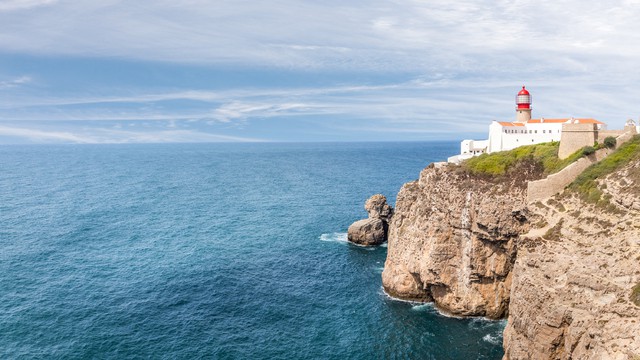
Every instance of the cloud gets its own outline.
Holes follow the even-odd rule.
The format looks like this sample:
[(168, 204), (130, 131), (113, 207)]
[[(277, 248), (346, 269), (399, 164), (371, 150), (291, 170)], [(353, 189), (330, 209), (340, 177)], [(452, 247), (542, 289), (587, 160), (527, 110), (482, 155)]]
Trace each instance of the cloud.
[(0, 136), (14, 137), (26, 139), (36, 142), (48, 142), (52, 141), (61, 142), (84, 143), (90, 143), (91, 141), (84, 137), (69, 132), (51, 131), (47, 131), (35, 129), (19, 128), (4, 126), (0, 126)]
[(173, 130), (160, 130), (130, 131), (122, 130), (118, 127), (104, 128), (97, 127), (93, 128), (75, 129), (67, 131), (57, 131), (0, 125), (0, 137), (5, 137), (16, 138), (33, 142), (42, 143), (58, 142), (63, 143), (96, 144), (146, 143), (170, 143), (193, 142), (261, 142), (265, 140), (256, 138), (232, 136), (185, 129)]
[(0, 89), (3, 89), (10, 88), (18, 86), (29, 83), (32, 81), (31, 77), (27, 76), (21, 76), (21, 77), (10, 80), (4, 81), (0, 81)]
[[(41, 84), (42, 74), (25, 71), (38, 79), (38, 91), (28, 92), (17, 79), (0, 82), (0, 120), (150, 120), (201, 121), (229, 127), (267, 120), (320, 118), (339, 132), (337, 121), (368, 120), (370, 129), (393, 128), (396, 133), (480, 132), (490, 120), (513, 118), (513, 94), (522, 83), (533, 89), (536, 116), (592, 116), (608, 122), (623, 121), (637, 111), (639, 74), (636, 70), (640, 47), (630, 45), (640, 43), (640, 1), (632, 0), (586, 3), (575, 0), (459, 1), (432, 0), (317, 2), (306, 0), (284, 0), (269, 3), (229, 0), (214, 1), (194, 0), (180, 2), (161, 0), (150, 3), (134, 3), (121, 0), (95, 0), (90, 2), (10, 1), (0, 4), (0, 52), (7, 54), (29, 54), (39, 58), (70, 59), (86, 65), (103, 58), (124, 64), (161, 64), (175, 71), (169, 74), (157, 70), (158, 77), (205, 74), (192, 69), (250, 69), (252, 83), (233, 87), (225, 82), (225, 76), (211, 76), (211, 85), (189, 85), (187, 81), (161, 88), (150, 83), (127, 89), (108, 88), (89, 76), (81, 88), (70, 90), (75, 83), (69, 79), (60, 80), (70, 88), (58, 92), (57, 84)], [(261, 75), (273, 71), (290, 74), (313, 74), (322, 79), (304, 86), (262, 80)], [(122, 73), (111, 69), (114, 76), (128, 76), (135, 73), (124, 68)], [(32, 6), (28, 12), (8, 12)], [(39, 71), (57, 71), (40, 67), (32, 66)]]
[(269, 104), (232, 102), (221, 106), (214, 111), (213, 118), (222, 122), (229, 122), (235, 120), (240, 120), (255, 117), (264, 118), (297, 114), (313, 114), (324, 113), (311, 110), (315, 108), (319, 108), (319, 106), (314, 106), (298, 103), (283, 103)]
[[(525, 0), (521, 1), (428, 1), (409, 0), (401, 2), (375, 1), (325, 4), (312, 1), (285, 0), (274, 3), (193, 0), (179, 3), (167, 0), (141, 4), (115, 0), (96, 0), (89, 2), (59, 2), (17, 19), (8, 14), (0, 15), (3, 31), (0, 41), (0, 49), (40, 54), (118, 57), (147, 60), (215, 64), (224, 63), (277, 66), (286, 68), (395, 70), (464, 72), (489, 70), (508, 73), (514, 70), (531, 74), (540, 69), (576, 71), (569, 59), (585, 65), (584, 72), (598, 69), (605, 53), (629, 60), (640, 55), (640, 48), (627, 45), (639, 42), (640, 26), (635, 18), (640, 6), (635, 2), (620, 0), (588, 4), (575, 0), (561, 2)], [(6, 7), (29, 6), (51, 2), (34, 1), (10, 1)], [(527, 59), (531, 62), (525, 66), (522, 61)]]
[[(132, 94), (125, 96), (56, 97), (36, 96), (0, 100), (0, 117), (6, 121), (36, 120), (41, 121), (198, 121), (230, 125), (291, 116), (299, 118), (322, 117), (328, 122), (334, 117), (345, 119), (366, 119), (387, 126), (395, 126), (398, 132), (441, 132), (446, 128), (463, 133), (484, 131), (487, 123), (494, 119), (511, 119), (513, 115), (513, 97), (518, 88), (513, 81), (493, 80), (489, 84), (482, 79), (450, 79), (437, 77), (435, 79), (421, 77), (406, 81), (377, 85), (353, 85), (289, 88), (239, 89), (212, 91), (184, 91)], [(590, 84), (590, 79), (575, 77), (570, 79), (568, 90), (566, 84), (559, 84), (553, 79), (536, 79), (527, 84), (534, 94), (534, 109), (536, 116), (555, 117), (570, 116), (595, 117), (607, 122), (622, 122), (634, 114), (636, 93), (623, 91), (604, 91)], [(178, 102), (175, 106), (166, 105)]]
[(8, 11), (21, 10), (28, 9), (41, 6), (53, 4), (57, 2), (57, 0), (3, 0), (0, 4), (0, 11)]

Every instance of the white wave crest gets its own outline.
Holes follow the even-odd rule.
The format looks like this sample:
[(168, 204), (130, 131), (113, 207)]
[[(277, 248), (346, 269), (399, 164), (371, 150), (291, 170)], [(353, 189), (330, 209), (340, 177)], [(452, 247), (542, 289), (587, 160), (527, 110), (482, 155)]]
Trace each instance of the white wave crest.
[(351, 246), (355, 246), (363, 248), (364, 250), (373, 251), (378, 247), (374, 246), (366, 246), (352, 243), (348, 241), (348, 233), (343, 233), (336, 232), (330, 233), (321, 234), (319, 238), (322, 241), (332, 242), (336, 242), (346, 244)]
[(321, 235), (320, 238), (321, 241), (335, 242), (348, 243), (348, 237), (347, 233), (343, 233), (336, 232), (332, 233), (326, 233)]
[(411, 310), (414, 311), (427, 311), (431, 312), (435, 311), (433, 303), (425, 303), (423, 304), (418, 304), (412, 305)]
[(483, 340), (490, 343), (495, 345), (499, 345), (502, 343), (502, 339), (500, 336), (496, 336), (489, 334), (488, 334), (483, 337)]

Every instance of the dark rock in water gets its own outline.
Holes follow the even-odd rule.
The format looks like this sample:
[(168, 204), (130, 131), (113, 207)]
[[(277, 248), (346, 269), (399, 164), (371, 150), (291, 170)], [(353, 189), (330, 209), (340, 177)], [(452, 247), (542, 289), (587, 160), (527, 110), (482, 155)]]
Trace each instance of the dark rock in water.
[(375, 245), (379, 245), (387, 240), (387, 224), (381, 219), (370, 218), (357, 221), (348, 228), (348, 240), (353, 243), (366, 246)]
[(387, 241), (388, 227), (388, 222), (391, 218), (393, 214), (393, 208), (386, 203), (386, 197), (380, 194), (376, 194), (369, 198), (366, 202), (364, 206), (369, 215), (369, 219), (360, 220), (352, 224), (348, 230), (348, 240), (356, 244), (369, 246), (382, 244)]

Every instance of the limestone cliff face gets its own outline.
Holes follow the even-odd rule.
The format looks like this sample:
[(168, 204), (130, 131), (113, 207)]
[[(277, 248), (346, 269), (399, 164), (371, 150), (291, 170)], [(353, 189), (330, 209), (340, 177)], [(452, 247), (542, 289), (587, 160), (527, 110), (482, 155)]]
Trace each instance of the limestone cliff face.
[(640, 308), (632, 302), (632, 290), (640, 281), (640, 161), (634, 161), (599, 182), (599, 186), (611, 203), (598, 206), (586, 204), (568, 192), (556, 198), (530, 206), (530, 218), (539, 224), (518, 241), (518, 255), (513, 271), (508, 324), (504, 334), (505, 359), (640, 359)]
[(503, 181), (499, 183), (471, 177), (455, 167), (445, 166), (437, 167), (432, 164), (421, 172), (419, 180), (405, 184), (398, 194), (395, 213), (389, 224), (389, 236), (388, 253), (382, 278), (385, 290), (392, 296), (409, 300), (432, 301), (442, 310), (457, 315), (496, 318), (505, 317), (508, 308), (511, 286), (511, 272), (516, 256), (516, 239), (530, 228), (527, 219), (525, 183), (521, 181)]

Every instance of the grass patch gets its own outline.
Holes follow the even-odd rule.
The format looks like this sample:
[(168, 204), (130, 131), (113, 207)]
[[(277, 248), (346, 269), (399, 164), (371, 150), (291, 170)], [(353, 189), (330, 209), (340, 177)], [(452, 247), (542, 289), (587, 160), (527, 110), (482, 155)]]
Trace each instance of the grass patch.
[(462, 163), (463, 168), (475, 175), (484, 175), (499, 176), (506, 175), (523, 163), (527, 163), (540, 170), (538, 175), (543, 176), (557, 172), (583, 156), (583, 149), (579, 150), (567, 158), (562, 160), (558, 158), (559, 141), (532, 145), (522, 146), (512, 150), (480, 155), (467, 160)]
[(630, 296), (630, 300), (637, 306), (640, 306), (640, 283), (633, 288)]
[(543, 236), (544, 239), (554, 241), (559, 241), (561, 238), (561, 230), (563, 225), (564, 219), (560, 219), (556, 225), (549, 229), (547, 231)]
[(596, 180), (605, 176), (617, 170), (634, 159), (640, 158), (640, 135), (636, 135), (629, 141), (621, 146), (613, 153), (601, 161), (589, 167), (575, 179), (573, 183), (569, 185), (569, 188), (577, 192), (584, 201), (598, 205), (605, 206), (610, 202), (602, 197), (603, 192), (598, 188)]
[(552, 198), (547, 201), (547, 204), (554, 207), (560, 212), (565, 212), (566, 210), (566, 209), (563, 204), (559, 201), (556, 200)]

